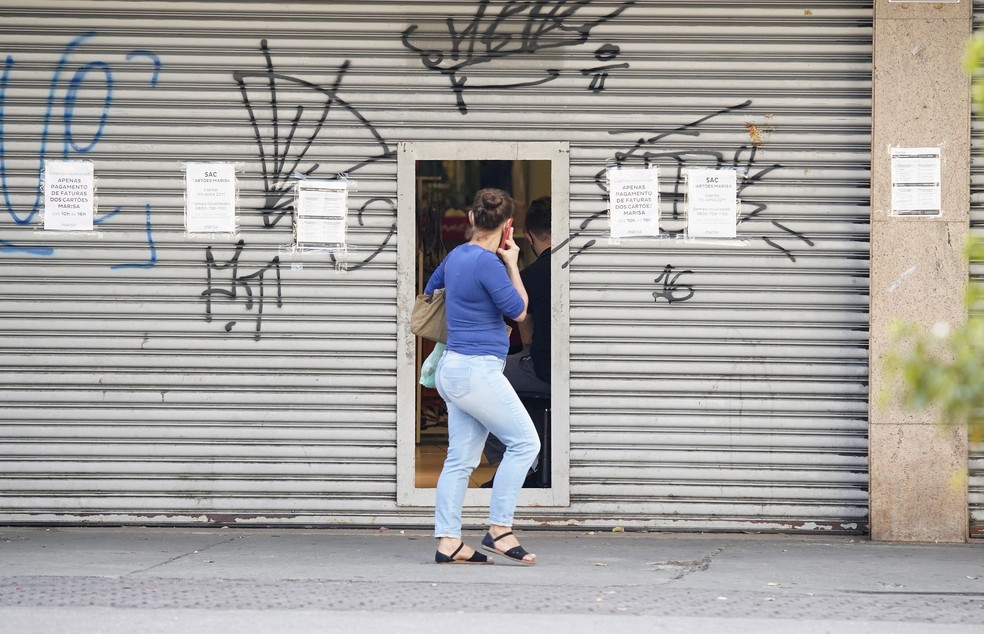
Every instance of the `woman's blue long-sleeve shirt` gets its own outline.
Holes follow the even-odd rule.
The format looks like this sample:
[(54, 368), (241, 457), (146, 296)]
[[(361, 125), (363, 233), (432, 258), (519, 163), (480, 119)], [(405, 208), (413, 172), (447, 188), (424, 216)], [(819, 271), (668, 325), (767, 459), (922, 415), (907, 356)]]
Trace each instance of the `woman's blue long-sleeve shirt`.
[(425, 293), (430, 294), (436, 289), (445, 288), (446, 313), (448, 334), (447, 349), (461, 354), (476, 355), (491, 355), (504, 359), (508, 355), (509, 341), (502, 315), (515, 319), (525, 310), (524, 301), (513, 285), (503, 264), (495, 254), (477, 245), (464, 244), (457, 247), (442, 261), (426, 285)]

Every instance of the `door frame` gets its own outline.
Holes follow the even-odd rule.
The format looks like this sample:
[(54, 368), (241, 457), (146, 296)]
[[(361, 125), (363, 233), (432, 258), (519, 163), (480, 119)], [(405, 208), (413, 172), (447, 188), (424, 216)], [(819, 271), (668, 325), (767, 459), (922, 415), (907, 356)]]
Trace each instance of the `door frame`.
[[(434, 506), (436, 489), (416, 487), (416, 363), (416, 338), (409, 330), (410, 316), (416, 292), (416, 160), (551, 160), (552, 237), (551, 274), (552, 295), (551, 467), (551, 489), (522, 489), (517, 507), (569, 507), (570, 428), (569, 424), (570, 370), (569, 269), (566, 265), (569, 256), (570, 150), (568, 142), (400, 142), (398, 147), (397, 300), (397, 506)], [(492, 490), (468, 488), (464, 503), (465, 507), (488, 507)]]

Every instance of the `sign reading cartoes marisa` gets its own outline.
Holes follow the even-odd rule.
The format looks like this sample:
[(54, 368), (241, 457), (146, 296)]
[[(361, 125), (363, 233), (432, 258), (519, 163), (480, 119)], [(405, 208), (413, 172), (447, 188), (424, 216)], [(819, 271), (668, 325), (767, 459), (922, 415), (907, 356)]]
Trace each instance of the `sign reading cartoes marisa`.
[(613, 168), (608, 170), (610, 205), (610, 228), (612, 238), (643, 237), (659, 237), (659, 207), (658, 168), (638, 169)]
[(44, 219), (43, 226), (44, 230), (67, 231), (92, 231), (94, 212), (94, 173), (93, 164), (88, 161), (62, 161), (46, 160), (44, 164)]
[(185, 217), (186, 231), (190, 233), (234, 233), (236, 229), (236, 186), (235, 165), (227, 163), (187, 163), (186, 168), (186, 212)]
[(737, 185), (736, 172), (732, 170), (692, 169), (687, 172), (687, 210), (688, 228), (687, 233), (689, 237), (735, 238), (737, 234)]

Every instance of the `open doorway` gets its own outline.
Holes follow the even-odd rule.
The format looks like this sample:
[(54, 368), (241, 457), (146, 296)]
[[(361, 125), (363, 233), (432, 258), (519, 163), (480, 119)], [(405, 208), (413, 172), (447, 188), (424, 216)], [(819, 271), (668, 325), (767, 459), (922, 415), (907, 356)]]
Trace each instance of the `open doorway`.
[[(567, 264), (569, 256), (569, 144), (560, 142), (469, 142), (400, 142), (398, 158), (397, 289), (397, 503), (401, 506), (433, 506), (436, 481), (443, 465), (447, 444), (447, 419), (445, 406), (436, 391), (419, 386), (419, 370), (434, 344), (417, 338), (408, 330), (413, 298), (421, 291), (447, 252), (466, 240), (467, 211), (476, 192), (483, 187), (497, 187), (506, 190), (516, 199), (515, 236), (522, 251), (520, 269), (535, 258), (525, 231), (525, 215), (532, 200), (548, 195), (551, 200), (550, 227), (554, 247), (539, 251), (549, 255), (550, 284), (550, 377), (546, 410), (530, 411), (539, 432), (548, 420), (549, 437), (545, 454), (541, 451), (542, 480), (520, 493), (519, 506), (569, 507), (569, 280)], [(491, 489), (481, 487), (494, 477), (495, 467), (484, 460), (474, 475), (465, 496), (464, 507), (488, 506)]]
[[(422, 292), (432, 273), (449, 252), (469, 239), (468, 211), (476, 191), (493, 186), (510, 193), (514, 200), (514, 237), (521, 250), (519, 264), (521, 270), (537, 260), (527, 231), (526, 214), (531, 201), (549, 199), (551, 192), (551, 163), (547, 160), (417, 160), (415, 166), (416, 198), (416, 235), (417, 269), (415, 275), (416, 293)], [(414, 479), (416, 488), (435, 488), (447, 452), (447, 408), (435, 388), (423, 387), (418, 382), (416, 397), (416, 434)], [(532, 395), (523, 399), (537, 427), (542, 446), (541, 455), (524, 484), (524, 488), (550, 488), (551, 482), (548, 470), (550, 453), (549, 396), (537, 398)], [(469, 483), (469, 488), (490, 488), (498, 464), (496, 448), (491, 443)], [(433, 342), (418, 338), (415, 366), (418, 377), (421, 365), (434, 348)], [(524, 349), (518, 325), (512, 323), (509, 355), (522, 354)]]

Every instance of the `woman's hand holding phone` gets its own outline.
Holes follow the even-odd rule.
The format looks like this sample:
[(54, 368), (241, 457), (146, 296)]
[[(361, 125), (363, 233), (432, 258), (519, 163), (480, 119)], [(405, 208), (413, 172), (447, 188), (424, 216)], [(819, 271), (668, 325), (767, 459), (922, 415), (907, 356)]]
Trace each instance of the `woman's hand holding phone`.
[(502, 238), (498, 253), (506, 265), (518, 265), (519, 250), (513, 239), (512, 219), (508, 219), (504, 225)]
[(504, 226), (502, 237), (499, 249), (505, 249), (506, 244), (507, 240), (512, 238), (512, 225), (513, 221), (510, 217), (506, 222)]

